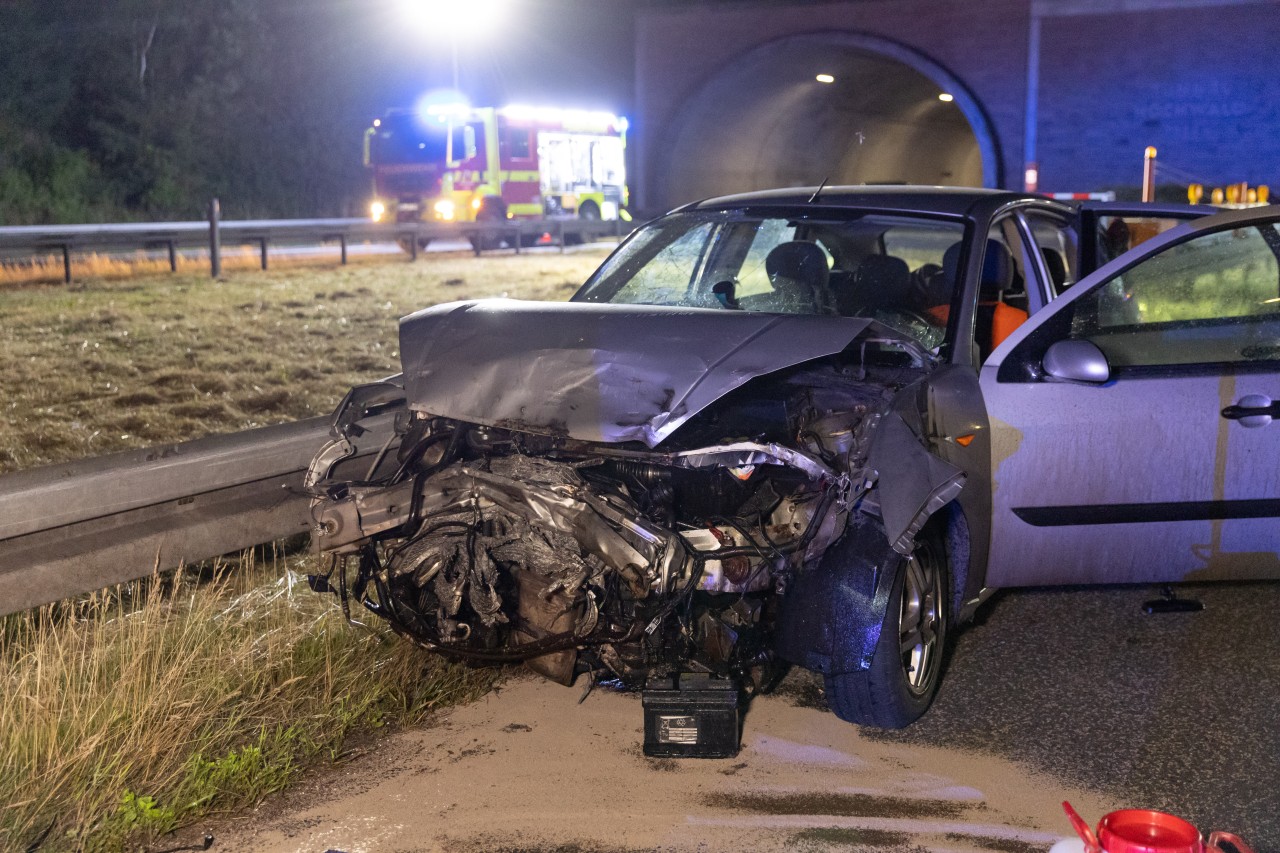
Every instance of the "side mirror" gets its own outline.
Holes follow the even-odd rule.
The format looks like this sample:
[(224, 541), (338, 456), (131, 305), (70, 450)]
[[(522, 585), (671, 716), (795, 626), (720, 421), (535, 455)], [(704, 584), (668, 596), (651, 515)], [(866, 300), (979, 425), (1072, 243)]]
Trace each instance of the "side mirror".
[(1088, 340), (1062, 340), (1054, 343), (1046, 351), (1042, 362), (1044, 372), (1050, 380), (1099, 384), (1107, 382), (1110, 377), (1109, 365), (1105, 355), (1098, 346)]

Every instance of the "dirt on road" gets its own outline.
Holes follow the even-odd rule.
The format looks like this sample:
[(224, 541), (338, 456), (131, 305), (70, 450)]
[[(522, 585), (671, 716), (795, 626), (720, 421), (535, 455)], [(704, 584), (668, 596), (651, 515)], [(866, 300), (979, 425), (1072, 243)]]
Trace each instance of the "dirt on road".
[(579, 705), (580, 691), (519, 675), (479, 703), (446, 712), (430, 727), (393, 734), (347, 765), (326, 773), (310, 788), (217, 827), (214, 849), (274, 853), (441, 851), (468, 853), (621, 853), (625, 851), (921, 850), (936, 851), (1043, 851), (1070, 831), (1059, 804), (1067, 798), (1084, 814), (1102, 814), (1105, 804), (1089, 793), (1066, 789), (1005, 760), (965, 751), (876, 743), (808, 700), (818, 689), (809, 673), (794, 673), (778, 694), (756, 698), (746, 718), (741, 754), (732, 759), (651, 759), (642, 755), (642, 711), (639, 696), (597, 688)]

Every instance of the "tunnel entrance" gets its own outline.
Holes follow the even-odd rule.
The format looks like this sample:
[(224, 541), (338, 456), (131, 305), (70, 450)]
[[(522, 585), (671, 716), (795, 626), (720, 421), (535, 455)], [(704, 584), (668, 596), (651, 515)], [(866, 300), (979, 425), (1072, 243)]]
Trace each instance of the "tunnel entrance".
[[(667, 207), (709, 196), (776, 187), (820, 184), (899, 183), (966, 186), (998, 186), (1001, 169), (994, 135), (980, 105), (958, 80), (921, 54), (894, 42), (855, 33), (825, 33), (784, 38), (752, 50), (722, 70), (684, 102), (671, 125), (666, 143), (650, 156), (655, 182)], [(831, 75), (832, 82), (818, 82), (817, 74)], [(940, 93), (952, 96), (950, 101), (939, 100)]]

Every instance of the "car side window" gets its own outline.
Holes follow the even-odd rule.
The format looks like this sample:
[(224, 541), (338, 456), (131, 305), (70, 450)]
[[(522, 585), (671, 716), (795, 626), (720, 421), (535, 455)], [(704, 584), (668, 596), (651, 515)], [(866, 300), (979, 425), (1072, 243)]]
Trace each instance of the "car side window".
[(1048, 277), (1045, 291), (1049, 299), (1060, 295), (1078, 279), (1078, 233), (1071, 223), (1039, 211), (1031, 210), (1023, 214), (1032, 236), (1032, 240), (1040, 254), (1044, 269)]
[(1106, 281), (1072, 306), (1070, 338), (1091, 341), (1101, 349), (1113, 367), (1162, 367), (1195, 364), (1217, 364), (1280, 360), (1280, 235), (1273, 223), (1208, 233), (1172, 246)]
[(1100, 266), (1187, 220), (1183, 218), (1171, 217), (1108, 216), (1101, 216), (1098, 221), (1097, 242), (1097, 266)]
[(974, 331), (979, 360), (984, 362), (994, 350), (1028, 318), (1027, 274), (1030, 267), (1026, 245), (1020, 237), (1016, 221), (1011, 215), (994, 222), (988, 233), (980, 276)]

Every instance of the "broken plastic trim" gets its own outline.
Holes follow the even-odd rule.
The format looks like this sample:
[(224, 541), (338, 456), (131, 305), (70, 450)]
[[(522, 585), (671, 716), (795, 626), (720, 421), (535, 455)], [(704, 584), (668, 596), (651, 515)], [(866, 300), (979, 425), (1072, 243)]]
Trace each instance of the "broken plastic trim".
[(898, 553), (908, 557), (913, 551), (916, 536), (933, 514), (956, 498), (963, 489), (966, 479), (964, 474), (960, 473), (931, 493), (924, 505), (898, 539), (891, 543), (891, 547)]
[(653, 464), (692, 469), (712, 467), (745, 468), (760, 465), (779, 465), (797, 469), (816, 481), (833, 481), (839, 478), (835, 471), (818, 459), (802, 451), (792, 449), (776, 443), (736, 442), (731, 444), (717, 445), (672, 453), (660, 453), (603, 448), (595, 449), (594, 456), (642, 460)]

